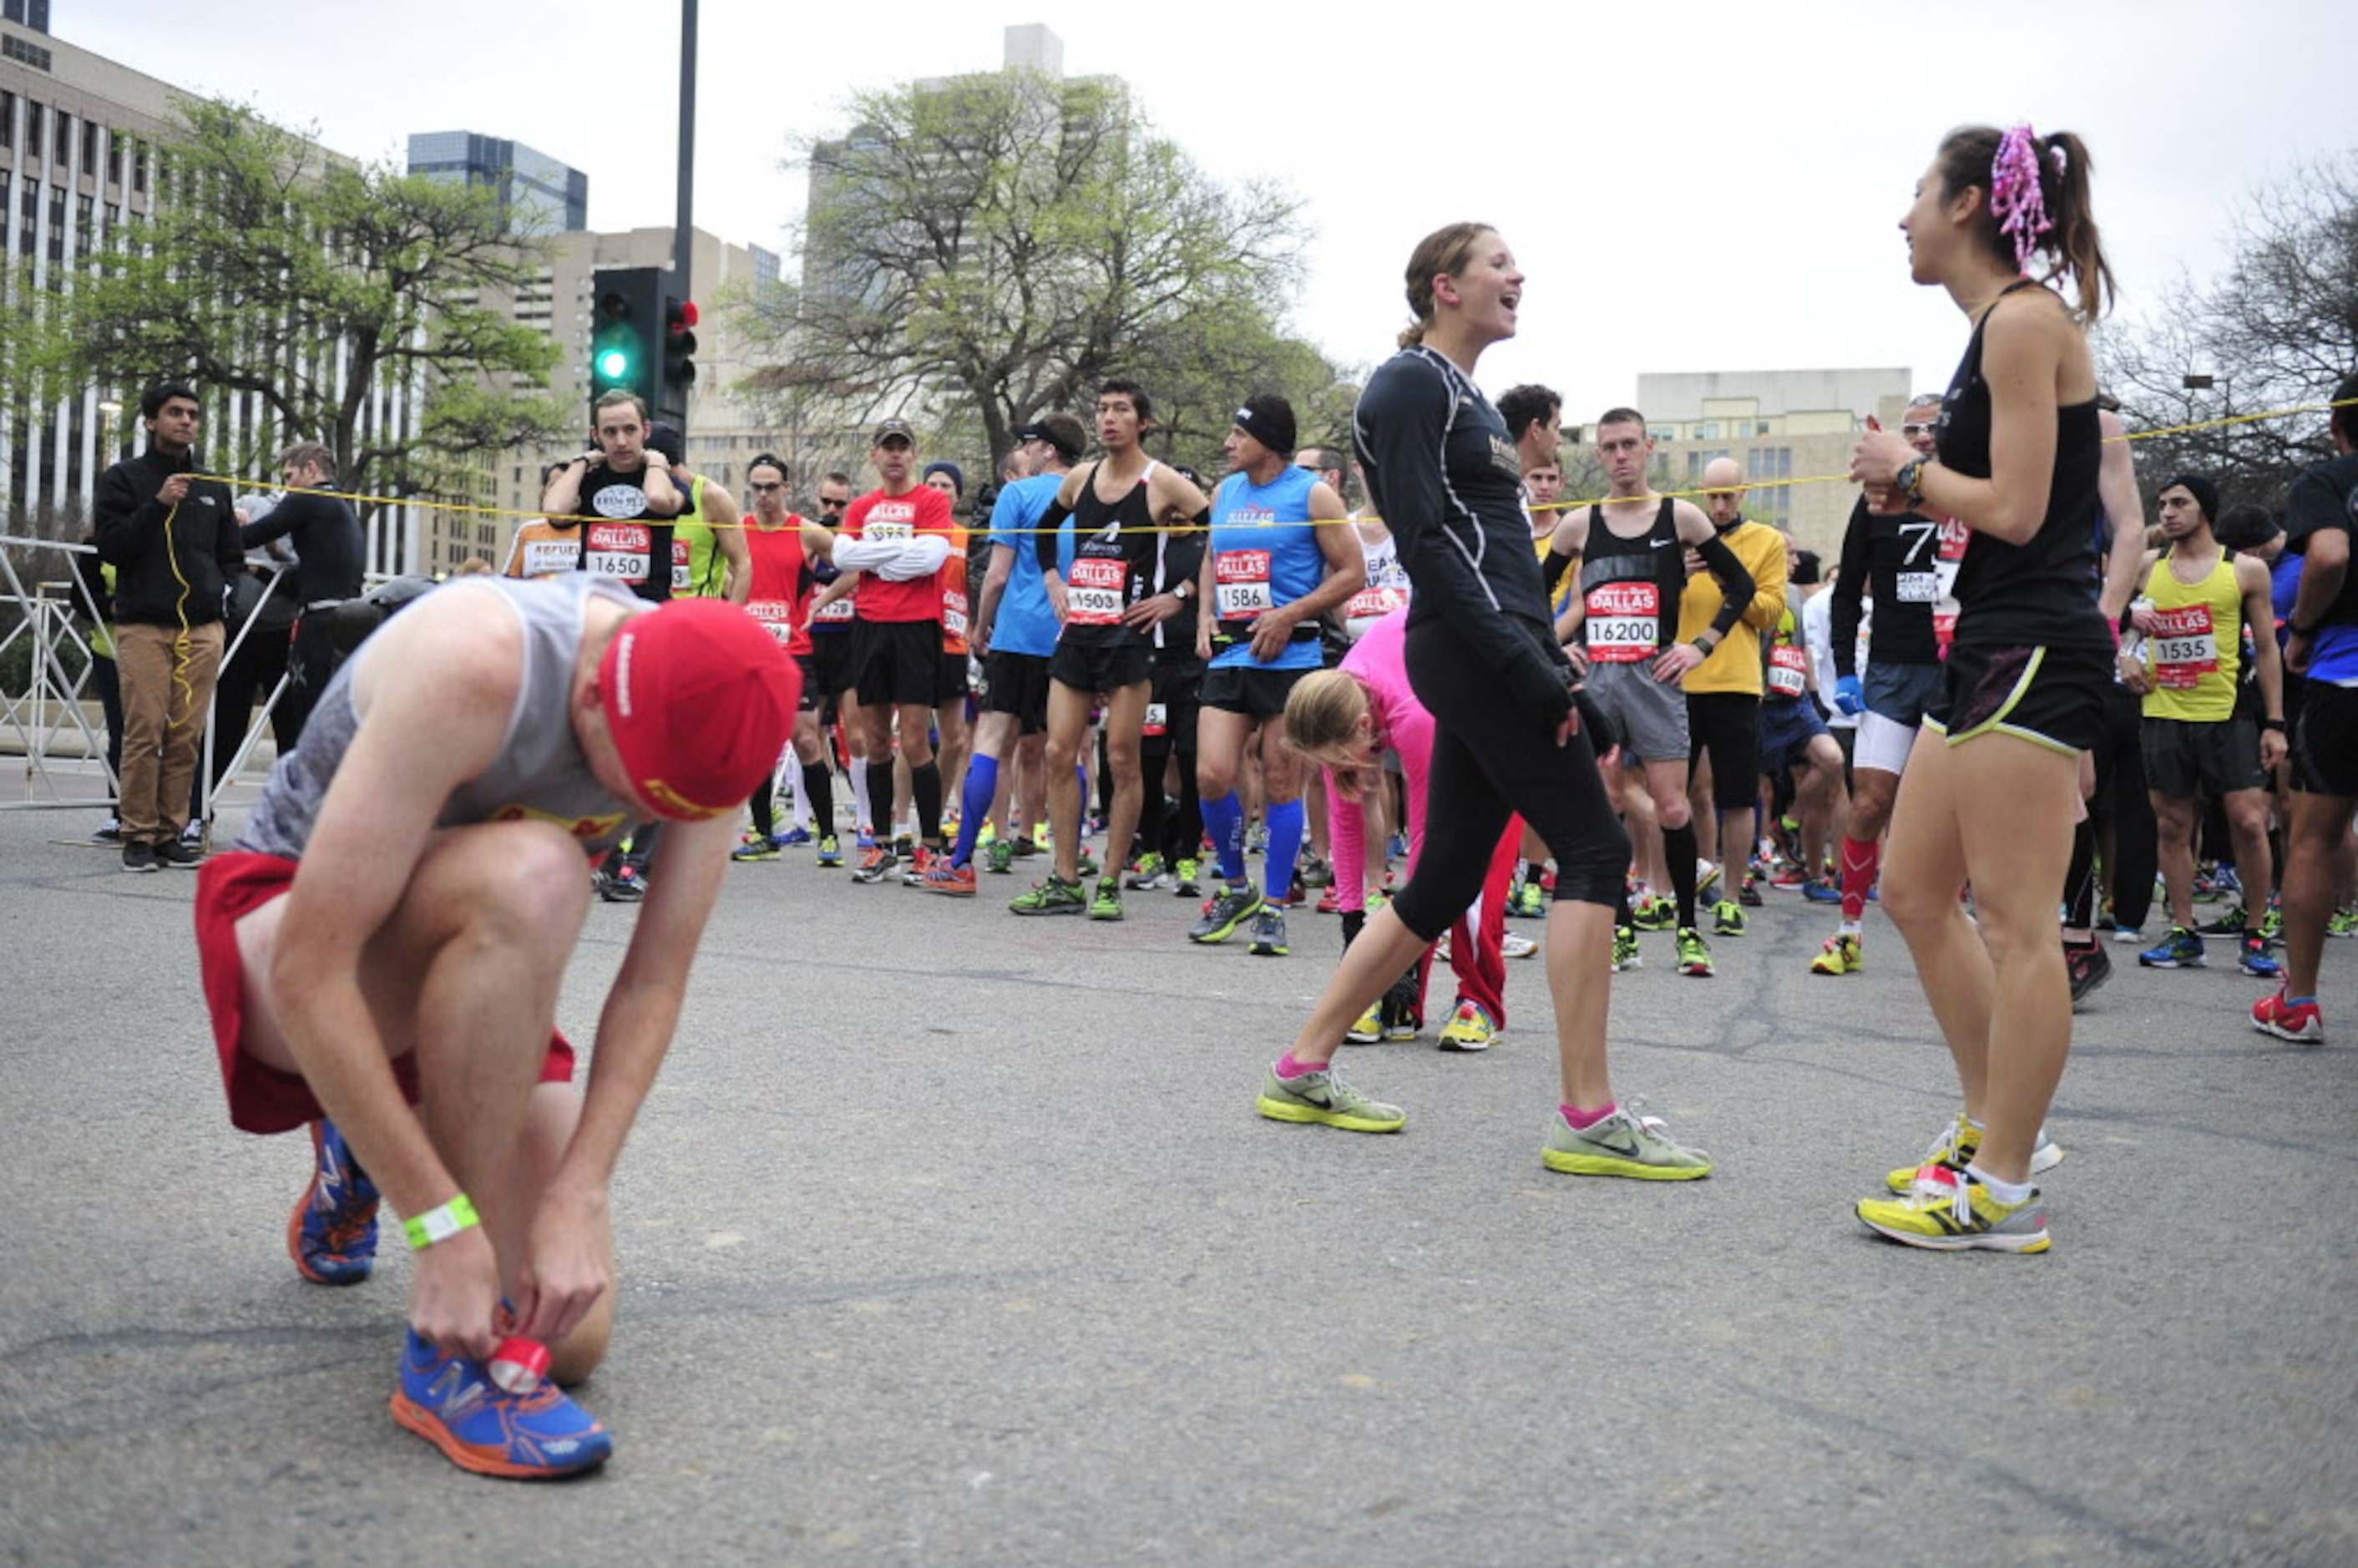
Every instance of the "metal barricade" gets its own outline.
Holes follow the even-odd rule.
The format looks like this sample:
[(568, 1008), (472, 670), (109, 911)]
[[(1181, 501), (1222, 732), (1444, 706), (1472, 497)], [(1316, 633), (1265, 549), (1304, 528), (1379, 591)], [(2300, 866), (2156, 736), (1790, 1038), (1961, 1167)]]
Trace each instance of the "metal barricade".
[[(96, 553), (90, 545), (0, 535), (0, 609), (16, 608), (16, 623), (0, 633), (0, 658), (21, 642), (28, 648), (29, 680), (23, 694), (0, 694), (0, 747), (13, 741), (24, 757), (22, 799), (0, 800), (0, 810), (87, 809), (101, 803), (84, 795), (68, 795), (61, 788), (67, 761), (78, 762), (73, 777), (87, 778), (92, 762), (111, 797), (119, 783), (107, 764), (107, 740), (103, 721), (94, 728), (86, 703), (92, 678), (92, 657), (82, 656), (80, 669), (70, 671), (67, 648), (81, 643), (87, 656), (86, 632), (99, 618), (72, 558)], [(241, 737), (221, 787), (237, 783), (289, 682), (283, 674)], [(208, 836), (217, 809), (212, 764), (217, 736), (215, 707), (209, 701), (199, 774), (201, 822)], [(276, 567), (254, 610), (233, 631), (222, 654), (224, 666), (252, 634), (278, 577), (288, 568)], [(16, 567), (16, 551), (55, 553), (65, 568), (59, 580), (38, 571), (29, 590)]]

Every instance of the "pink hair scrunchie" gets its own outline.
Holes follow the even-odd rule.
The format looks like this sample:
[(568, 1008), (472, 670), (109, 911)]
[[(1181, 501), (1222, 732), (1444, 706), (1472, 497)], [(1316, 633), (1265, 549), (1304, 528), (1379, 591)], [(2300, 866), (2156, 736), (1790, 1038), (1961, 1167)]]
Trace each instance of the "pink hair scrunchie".
[[(2019, 269), (2027, 275), (2031, 255), (2039, 249), (2040, 239), (2053, 230), (2053, 222), (2047, 211), (2040, 182), (2040, 163), (2035, 133), (2027, 122), (2004, 132), (1993, 161), (1992, 210), (2002, 233), (2012, 237)], [(2055, 149), (2055, 164), (2060, 174), (2065, 166), (2061, 148)]]

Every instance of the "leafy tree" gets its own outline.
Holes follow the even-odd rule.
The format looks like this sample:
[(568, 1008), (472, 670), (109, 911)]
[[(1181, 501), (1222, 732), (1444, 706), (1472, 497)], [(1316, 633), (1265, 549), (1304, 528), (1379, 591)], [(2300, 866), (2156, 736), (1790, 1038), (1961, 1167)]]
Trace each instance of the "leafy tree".
[[(2234, 255), (2223, 276), (2205, 286), (2182, 277), (2165, 292), (2158, 309), (2140, 321), (2115, 324), (2100, 337), (2104, 383), (2121, 400), (2131, 428), (2156, 430), (2319, 404), (2358, 366), (2358, 149), (2311, 165), (2251, 196), (2234, 228)], [(2276, 505), (2299, 470), (2331, 453), (2322, 412), (2156, 435), (2137, 441), (2138, 468), (2148, 495), (2172, 473), (2190, 469), (2211, 472), (2229, 498)]]
[[(238, 396), (264, 414), (248, 452), (210, 451), (210, 463), (250, 467), (267, 461), (275, 444), (318, 438), (337, 453), (344, 489), (404, 497), (455, 485), (481, 455), (551, 436), (571, 422), (546, 389), (557, 350), (546, 332), (518, 324), (500, 307), (505, 296), (536, 278), (542, 261), (531, 245), (504, 233), (492, 193), (341, 161), (242, 105), (192, 99), (178, 104), (184, 131), (158, 146), (158, 195), (152, 216), (116, 227), (100, 254), (36, 300), (17, 293), (5, 338), (5, 362), (40, 398), (97, 383), (133, 408), (142, 387), (163, 376), (189, 379), (213, 406)], [(422, 399), (418, 416), (395, 421), (384, 408), (398, 398)]]
[(1232, 192), (1202, 174), (1114, 85), (1010, 70), (858, 95), (849, 107), (858, 127), (842, 141), (813, 140), (802, 155), (815, 179), (804, 229), (804, 276), (753, 298), (752, 333), (768, 343), (770, 364), (752, 382), (787, 417), (850, 428), (882, 412), (906, 413), (952, 435), (969, 430), (996, 460), (1023, 421), (1049, 409), (1086, 413), (1102, 380), (1128, 374), (1151, 389), (1162, 427), (1157, 449), (1213, 463), (1236, 401), (1258, 390), (1279, 390), (1328, 419), (1337, 374), (1309, 345), (1285, 336), (1278, 322), (1302, 269), (1299, 201), (1258, 184)]

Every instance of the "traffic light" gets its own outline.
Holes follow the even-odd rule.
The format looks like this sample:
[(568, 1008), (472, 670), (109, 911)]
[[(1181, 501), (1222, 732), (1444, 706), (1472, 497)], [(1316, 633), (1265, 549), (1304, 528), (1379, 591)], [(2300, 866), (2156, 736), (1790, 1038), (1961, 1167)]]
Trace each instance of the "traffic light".
[(631, 392), (654, 405), (663, 331), (660, 269), (638, 267), (598, 270), (593, 276), (593, 308), (590, 348), (590, 390), (592, 407), (600, 395), (616, 389)]
[(698, 373), (694, 359), (698, 345), (694, 330), (700, 317), (695, 302), (666, 296), (665, 301), (660, 380), (654, 395), (657, 418), (685, 430), (687, 402)]

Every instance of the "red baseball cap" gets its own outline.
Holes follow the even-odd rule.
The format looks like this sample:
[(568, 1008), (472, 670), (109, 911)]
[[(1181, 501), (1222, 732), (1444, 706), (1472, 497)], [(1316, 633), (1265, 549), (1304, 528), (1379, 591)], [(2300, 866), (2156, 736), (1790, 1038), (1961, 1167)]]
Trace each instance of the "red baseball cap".
[(633, 615), (622, 623), (601, 657), (599, 678), (606, 719), (625, 770), (641, 795), (666, 818), (692, 821), (738, 810), (771, 774), (791, 734), (803, 687), (800, 667), (766, 630), (741, 608), (718, 600), (681, 599)]

